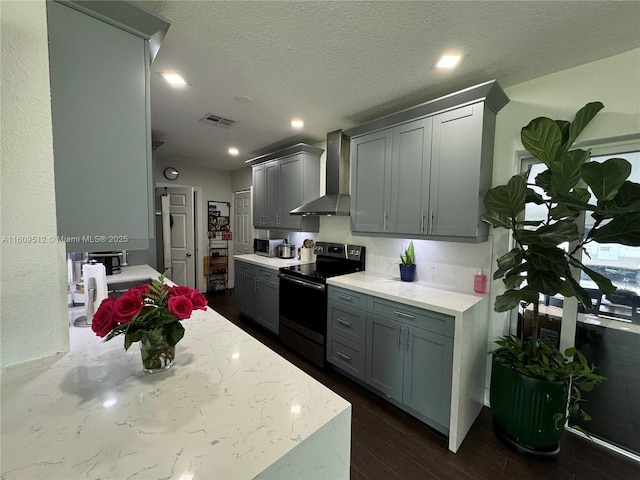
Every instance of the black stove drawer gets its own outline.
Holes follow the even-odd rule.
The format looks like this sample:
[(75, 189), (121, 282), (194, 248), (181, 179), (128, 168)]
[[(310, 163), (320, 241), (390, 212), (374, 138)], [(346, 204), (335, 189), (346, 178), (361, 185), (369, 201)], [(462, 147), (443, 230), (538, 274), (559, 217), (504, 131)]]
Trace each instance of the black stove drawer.
[(366, 295), (358, 292), (329, 285), (329, 300), (356, 308), (366, 310)]

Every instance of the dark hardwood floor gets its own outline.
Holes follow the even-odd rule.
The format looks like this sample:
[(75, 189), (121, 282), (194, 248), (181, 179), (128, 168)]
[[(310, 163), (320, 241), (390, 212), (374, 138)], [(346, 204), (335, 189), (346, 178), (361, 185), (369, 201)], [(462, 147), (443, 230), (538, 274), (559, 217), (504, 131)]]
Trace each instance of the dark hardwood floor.
[(209, 306), (348, 401), (352, 404), (352, 429), (351, 478), (355, 480), (379, 480), (418, 479), (465, 480), (477, 479), (496, 480), (558, 479), (563, 480), (640, 480), (640, 463), (606, 449), (569, 433), (564, 434), (559, 455), (549, 458), (532, 457), (515, 452), (503, 444), (492, 431), (490, 409), (484, 408), (457, 453), (447, 451), (447, 439), (424, 424), (331, 369), (323, 370), (311, 364), (279, 344), (276, 337), (240, 315), (234, 304), (233, 290), (227, 292), (208, 295)]

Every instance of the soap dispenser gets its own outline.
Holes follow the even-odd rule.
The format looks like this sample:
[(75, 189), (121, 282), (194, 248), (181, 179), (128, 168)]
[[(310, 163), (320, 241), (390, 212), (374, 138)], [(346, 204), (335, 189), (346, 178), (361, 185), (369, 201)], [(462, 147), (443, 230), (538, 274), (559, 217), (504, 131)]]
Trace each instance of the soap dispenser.
[(486, 293), (486, 286), (487, 280), (486, 275), (482, 274), (482, 269), (479, 269), (477, 274), (475, 275), (474, 276), (474, 292), (478, 294), (482, 294)]

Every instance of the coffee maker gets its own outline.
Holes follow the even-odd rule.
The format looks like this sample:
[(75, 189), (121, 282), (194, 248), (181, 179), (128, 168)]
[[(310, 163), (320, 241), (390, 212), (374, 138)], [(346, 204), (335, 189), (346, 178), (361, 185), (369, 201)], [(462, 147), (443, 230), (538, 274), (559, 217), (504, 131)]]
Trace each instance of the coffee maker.
[(106, 271), (106, 275), (112, 275), (121, 273), (122, 257), (123, 253), (121, 252), (92, 252), (88, 254), (89, 260), (94, 260), (98, 263), (102, 263), (105, 267)]

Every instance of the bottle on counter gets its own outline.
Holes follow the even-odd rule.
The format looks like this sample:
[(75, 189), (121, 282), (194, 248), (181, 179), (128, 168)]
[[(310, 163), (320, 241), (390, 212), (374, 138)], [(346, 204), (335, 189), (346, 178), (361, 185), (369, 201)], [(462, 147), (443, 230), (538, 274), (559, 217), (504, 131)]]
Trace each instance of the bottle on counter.
[(474, 276), (474, 292), (478, 294), (482, 294), (486, 293), (487, 276), (482, 273), (482, 269), (479, 269), (478, 273)]

